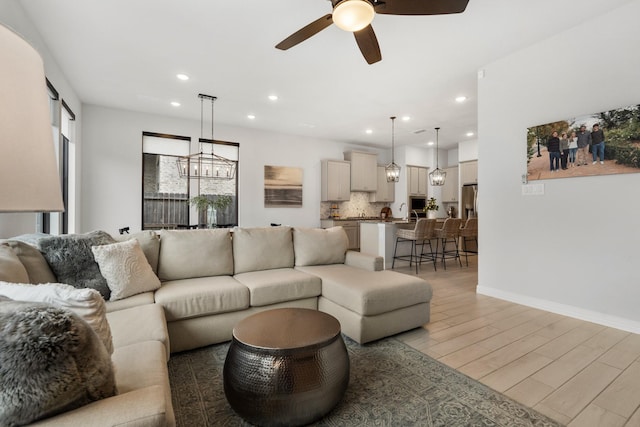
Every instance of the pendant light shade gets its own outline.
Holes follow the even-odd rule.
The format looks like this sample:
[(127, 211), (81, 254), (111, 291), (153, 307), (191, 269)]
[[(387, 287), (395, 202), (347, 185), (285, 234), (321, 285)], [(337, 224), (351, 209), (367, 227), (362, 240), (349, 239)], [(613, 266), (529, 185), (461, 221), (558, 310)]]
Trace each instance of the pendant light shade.
[(355, 32), (361, 30), (369, 25), (372, 21), (375, 15), (375, 12), (372, 4), (365, 0), (343, 0), (336, 5), (333, 11), (332, 18), (333, 22), (341, 29), (346, 31)]
[(394, 123), (396, 118), (397, 117), (393, 116), (389, 118), (392, 120), (392, 162), (385, 167), (385, 170), (387, 182), (399, 182), (400, 172), (401, 168), (395, 163), (394, 158), (394, 150), (395, 152), (394, 143)]
[(439, 155), (438, 146), (439, 127), (436, 127), (436, 149), (435, 153), (436, 161), (436, 169), (429, 174), (430, 182), (432, 186), (443, 186), (445, 182), (446, 176), (446, 172), (445, 172), (439, 168), (439, 164), (438, 159)]
[[(214, 96), (199, 94), (198, 96), (201, 100), (201, 137), (199, 141), (200, 151), (189, 155), (178, 158), (177, 163), (180, 176), (193, 179), (209, 179), (230, 180), (235, 178), (237, 167), (237, 161), (231, 160), (214, 154), (213, 124), (214, 116), (213, 104), (217, 98)], [(211, 139), (209, 140), (202, 138), (203, 128), (203, 111), (205, 98), (211, 102)], [(204, 153), (202, 145), (206, 143), (211, 145), (211, 153)]]

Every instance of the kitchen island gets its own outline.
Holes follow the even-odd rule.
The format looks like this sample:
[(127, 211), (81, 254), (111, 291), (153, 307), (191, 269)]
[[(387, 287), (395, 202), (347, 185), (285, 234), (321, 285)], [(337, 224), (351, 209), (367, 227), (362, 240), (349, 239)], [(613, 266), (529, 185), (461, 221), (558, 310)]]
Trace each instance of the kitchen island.
[[(385, 269), (391, 269), (394, 252), (396, 236), (396, 231), (398, 228), (411, 229), (415, 228), (415, 221), (402, 220), (392, 221), (360, 221), (360, 252), (372, 255), (383, 257)], [(409, 255), (411, 249), (409, 244), (403, 244), (398, 246), (398, 255)]]

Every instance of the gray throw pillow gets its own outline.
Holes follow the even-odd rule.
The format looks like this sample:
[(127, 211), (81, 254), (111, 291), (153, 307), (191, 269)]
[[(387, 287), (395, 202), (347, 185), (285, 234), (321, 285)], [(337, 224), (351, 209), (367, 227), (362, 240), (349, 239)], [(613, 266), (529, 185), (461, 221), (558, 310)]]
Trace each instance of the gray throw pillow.
[(93, 401), (116, 395), (115, 379), (111, 359), (103, 344), (89, 325), (72, 312), (43, 303), (13, 301), (0, 296), (0, 393), (0, 426), (25, 425), (37, 420), (74, 409)]
[(98, 290), (105, 300), (110, 300), (110, 290), (105, 279), (101, 274), (90, 247), (114, 243), (114, 239), (107, 233), (103, 231), (96, 231), (85, 234), (75, 234), (45, 237), (38, 240), (38, 247), (55, 275), (58, 282), (68, 284), (77, 288), (90, 288)]

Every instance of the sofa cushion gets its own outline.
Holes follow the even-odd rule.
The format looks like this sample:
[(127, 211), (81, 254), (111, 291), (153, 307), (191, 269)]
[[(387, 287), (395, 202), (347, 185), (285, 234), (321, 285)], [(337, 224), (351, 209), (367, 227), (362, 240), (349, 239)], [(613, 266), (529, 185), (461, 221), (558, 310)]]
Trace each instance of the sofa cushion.
[[(166, 353), (163, 345), (157, 341), (146, 341), (120, 347), (114, 352), (113, 361), (116, 368), (116, 382), (119, 393), (127, 393), (153, 386), (161, 386), (164, 392), (164, 405), (166, 409), (166, 420), (161, 424), (148, 424), (152, 425), (175, 425), (175, 417), (172, 404)], [(147, 425), (141, 421), (139, 425)]]
[(160, 248), (160, 236), (155, 231), (149, 230), (145, 230), (131, 234), (118, 235), (112, 236), (116, 241), (121, 242), (133, 239), (137, 240), (145, 256), (153, 271), (157, 274), (159, 252)]
[(233, 245), (234, 273), (236, 274), (254, 271), (284, 268), (291, 268), (294, 264), (294, 258), (292, 232), (291, 227), (272, 227), (268, 228), (238, 228), (233, 231), (232, 241)]
[[(169, 359), (170, 351), (168, 332), (163, 307), (158, 304), (153, 303), (107, 313), (107, 318), (112, 331), (114, 349), (145, 341), (157, 341), (162, 342), (166, 350), (167, 361)], [(131, 325), (137, 326), (133, 329)]]
[(114, 353), (112, 357), (114, 363), (117, 368), (116, 377), (116, 381), (119, 393), (125, 393), (152, 385), (165, 385), (169, 387), (168, 382), (167, 361), (163, 345), (156, 341), (145, 341), (138, 343), (133, 343), (127, 346), (119, 347)]
[(27, 282), (36, 284), (39, 283), (49, 283), (56, 282), (57, 279), (40, 251), (36, 247), (21, 241), (15, 240), (6, 240), (5, 243), (13, 249), (13, 251), (18, 257), (26, 270), (29, 277)]
[(26, 283), (30, 280), (27, 271), (22, 263), (11, 247), (6, 243), (2, 243), (0, 246), (0, 281), (16, 283)]
[(107, 301), (106, 306), (107, 312), (112, 312), (116, 311), (135, 307), (148, 304), (153, 304), (155, 301), (154, 296), (154, 292), (144, 292), (146, 293), (138, 294), (134, 295), (127, 298), (115, 301)]
[(361, 315), (371, 316), (430, 301), (432, 293), (431, 286), (425, 281), (417, 277), (386, 270), (382, 271), (369, 271), (342, 265), (326, 265), (324, 266), (317, 266), (295, 267), (301, 271), (318, 276), (322, 279), (322, 296), (344, 307)]
[(160, 288), (155, 292), (155, 301), (164, 307), (167, 321), (172, 321), (234, 311), (243, 310), (249, 307), (250, 300), (248, 288), (229, 276), (213, 276), (164, 282)]
[(0, 377), (2, 381), (0, 392), (0, 425), (7, 426), (28, 424), (34, 420), (74, 409), (90, 402), (114, 395), (116, 391), (114, 373), (111, 359), (104, 346), (89, 325), (72, 312), (49, 304), (7, 300), (1, 296), (0, 301)]
[(342, 227), (334, 227), (326, 229), (314, 228), (304, 228), (296, 227), (293, 232), (295, 256), (295, 265), (299, 266), (318, 265), (344, 263), (346, 254), (348, 247), (348, 238), (345, 231)]
[(166, 230), (162, 232), (159, 258), (158, 275), (163, 281), (233, 274), (233, 259), (231, 237), (229, 229), (208, 229), (204, 230)]
[(137, 240), (133, 239), (122, 242), (106, 245), (92, 247), (92, 251), (101, 273), (106, 280), (111, 292), (110, 301), (122, 299), (138, 294), (155, 290), (160, 287), (160, 282), (148, 262)]
[(44, 237), (38, 240), (37, 245), (55, 275), (58, 282), (69, 284), (77, 288), (90, 288), (98, 290), (105, 300), (110, 299), (110, 291), (105, 278), (101, 275), (98, 265), (95, 261), (91, 248), (93, 246), (115, 243), (114, 239), (104, 231), (95, 231), (85, 234), (74, 234)]
[(322, 290), (322, 283), (319, 277), (289, 268), (277, 269), (259, 271), (254, 271), (235, 275), (234, 278), (248, 288), (250, 292), (250, 306), (261, 306), (288, 301), (319, 296)]
[(106, 308), (104, 300), (96, 290), (90, 289), (77, 289), (65, 284), (58, 284), (54, 283), (34, 285), (30, 284), (19, 284), (0, 282), (0, 295), (4, 295), (14, 300), (48, 303), (74, 312), (90, 325), (102, 341), (109, 354), (113, 352), (111, 329), (106, 317)]

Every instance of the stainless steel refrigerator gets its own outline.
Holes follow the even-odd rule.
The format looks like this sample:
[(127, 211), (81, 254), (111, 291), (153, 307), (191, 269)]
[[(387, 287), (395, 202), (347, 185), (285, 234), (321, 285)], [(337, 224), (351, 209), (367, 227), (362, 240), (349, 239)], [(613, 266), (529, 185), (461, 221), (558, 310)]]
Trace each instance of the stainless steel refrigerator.
[(467, 184), (462, 187), (461, 196), (461, 218), (465, 220), (470, 217), (477, 217), (477, 192), (478, 188), (477, 184)]

